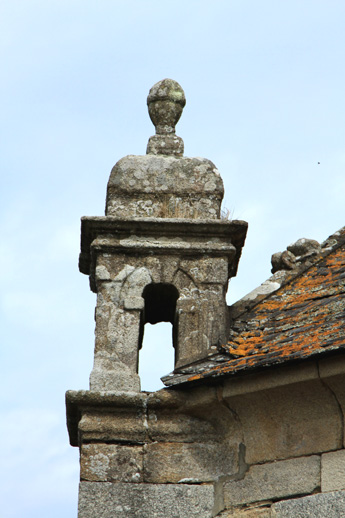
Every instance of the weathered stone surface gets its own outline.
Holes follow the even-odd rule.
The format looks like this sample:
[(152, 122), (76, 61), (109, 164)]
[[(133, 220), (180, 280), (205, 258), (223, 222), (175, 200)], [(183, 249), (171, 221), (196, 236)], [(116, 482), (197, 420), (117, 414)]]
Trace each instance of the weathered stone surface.
[[(95, 268), (95, 284), (97, 291), (95, 360), (90, 380), (92, 390), (124, 390), (133, 391), (138, 390), (139, 380), (137, 373), (138, 350), (141, 345), (141, 339), (147, 313), (153, 312), (143, 294), (146, 289), (160, 283), (167, 283), (171, 289), (177, 290), (177, 298), (172, 309), (172, 316), (167, 319), (174, 325), (178, 322), (178, 331), (175, 335), (176, 366), (184, 365), (207, 355), (211, 346), (227, 341), (227, 306), (223, 295), (229, 273), (229, 260), (236, 256), (236, 249), (226, 235), (224, 240), (222, 235), (231, 232), (232, 223), (227, 224), (219, 223), (214, 228), (203, 221), (203, 228), (198, 229), (198, 235), (185, 235), (185, 229), (175, 227), (177, 232), (183, 231), (183, 235), (172, 239), (156, 235), (149, 238), (141, 238), (131, 233), (122, 236), (120, 231), (104, 238), (97, 238), (92, 241), (91, 248), (97, 248), (98, 252)], [(145, 225), (157, 232), (154, 222), (146, 220)], [(152, 257), (152, 250), (163, 252)], [(114, 223), (117, 230), (120, 224), (117, 219)], [(208, 237), (208, 231), (212, 232), (212, 241)], [(162, 299), (159, 306), (168, 305)], [(124, 225), (132, 228), (132, 222)], [(172, 257), (167, 253), (170, 246)], [(162, 320), (157, 317), (156, 322)], [(188, 257), (190, 252), (193, 258)]]
[(339, 413), (339, 409), (333, 393), (318, 380), (298, 384), (288, 385), (261, 391), (257, 393), (245, 394), (234, 397), (223, 396), (229, 407), (237, 416), (242, 425), (243, 433), (243, 441), (246, 446), (246, 461), (249, 465), (265, 461), (294, 457), (338, 449), (342, 447), (342, 419)]
[(255, 373), (249, 374), (244, 377), (231, 378), (224, 381), (222, 395), (227, 401), (232, 397), (244, 394), (258, 393), (261, 391), (292, 385), (299, 383), (302, 384), (307, 381), (318, 380), (319, 376), (317, 363), (313, 361), (307, 361), (302, 363), (291, 365), (284, 365), (271, 369)]
[(337, 451), (326, 453), (321, 456), (321, 488), (323, 492), (339, 490), (345, 489), (345, 449)]
[(272, 273), (283, 270), (291, 270), (295, 268), (296, 259), (294, 254), (287, 250), (283, 252), (278, 252), (272, 255), (271, 261), (272, 267)]
[[(179, 321), (175, 335), (176, 366), (182, 366), (206, 356), (210, 348), (227, 340), (228, 312), (225, 300), (225, 293), (228, 277), (235, 272), (239, 255), (238, 241), (243, 242), (245, 225), (233, 222), (215, 222), (203, 220), (197, 223), (182, 223), (178, 220), (170, 220), (161, 227), (156, 220), (134, 221), (109, 218), (92, 218), (92, 227), (95, 232), (95, 238), (86, 229), (88, 244), (83, 242), (82, 248), (90, 248), (91, 285), (97, 293), (95, 358), (93, 370), (90, 379), (91, 390), (123, 391), (139, 391), (139, 379), (137, 373), (138, 351), (140, 347), (145, 316), (150, 311), (143, 297), (144, 289), (159, 283), (167, 283), (179, 293), (170, 321), (174, 325)], [(101, 229), (108, 231), (105, 235), (100, 235)], [(166, 301), (161, 301), (161, 305), (166, 305)]]
[(188, 272), (195, 284), (199, 283), (206, 284), (217, 284), (224, 285), (228, 279), (228, 261), (220, 257), (216, 257), (211, 260), (208, 258), (200, 258), (197, 260), (190, 258), (181, 260), (179, 267), (182, 271)]
[(164, 135), (155, 135), (149, 138), (147, 149), (147, 154), (156, 155), (164, 155), (179, 156), (183, 156), (184, 148), (184, 143), (181, 137), (174, 134), (166, 134)]
[(275, 518), (342, 518), (345, 516), (345, 491), (338, 491), (340, 492), (327, 493), (323, 493), (296, 499), (283, 501), (273, 505), (272, 514)]
[(78, 518), (188, 518), (211, 518), (214, 498), (213, 485), (190, 485), (182, 484), (176, 485), (113, 483), (81, 482), (79, 492), (79, 511)]
[(289, 271), (292, 270), (298, 271), (301, 266), (308, 266), (311, 264), (310, 260), (321, 252), (321, 246), (316, 240), (302, 238), (287, 247), (287, 250), (273, 254), (271, 259), (272, 267), (272, 273), (285, 270)]
[(96, 311), (96, 338), (95, 347), (94, 366), (90, 376), (90, 389), (98, 391), (121, 391), (136, 392), (140, 391), (140, 379), (137, 373), (137, 361), (139, 344), (140, 314), (140, 310), (137, 309), (125, 310), (115, 306), (104, 303), (104, 297), (100, 294)]
[(339, 376), (343, 376), (345, 373), (345, 355), (339, 355), (323, 358), (318, 361), (320, 378), (326, 383), (330, 380), (334, 379), (338, 379)]
[(121, 159), (112, 170), (108, 184), (106, 208), (106, 215), (125, 218), (138, 217), (209, 219), (220, 219), (220, 207), (223, 194), (223, 184), (219, 172), (211, 161), (201, 158), (177, 158), (170, 156), (152, 155), (134, 156), (130, 155)]
[(175, 136), (175, 126), (181, 115), (186, 102), (184, 91), (176, 81), (169, 79), (165, 79), (155, 84), (150, 90), (147, 100), (148, 108), (150, 117), (156, 129), (156, 135), (150, 138), (147, 148), (147, 153), (169, 155), (182, 156), (184, 149), (182, 138)]
[(287, 247), (287, 250), (293, 254), (295, 256), (304, 256), (308, 254), (317, 253), (321, 252), (321, 245), (315, 240), (303, 238), (299, 239), (299, 240), (292, 244)]
[(147, 427), (149, 435), (152, 440), (162, 442), (185, 442), (187, 443), (200, 441), (201, 436), (205, 440), (214, 439), (214, 432), (215, 432), (213, 424), (205, 418), (199, 418), (195, 416), (186, 415), (181, 413), (174, 413), (168, 410), (159, 412), (153, 409), (148, 411)]
[(316, 456), (304, 457), (259, 465), (251, 466), (245, 476), (243, 480), (235, 480), (225, 483), (224, 488), (224, 502), (226, 507), (234, 506), (259, 501), (282, 498), (294, 495), (307, 494), (313, 492), (320, 484), (320, 457)]
[[(339, 419), (343, 422), (343, 426), (345, 430), (345, 386), (344, 381), (345, 361), (345, 357), (341, 357), (337, 356), (337, 357), (322, 360), (319, 362), (320, 368), (320, 376), (324, 383), (329, 389), (333, 395), (336, 404), (338, 408)], [(345, 442), (341, 445), (337, 448), (345, 447)]]
[(101, 444), (83, 444), (80, 450), (80, 480), (106, 482), (142, 482), (143, 460), (143, 446), (130, 446), (114, 444)]
[(176, 125), (181, 115), (186, 102), (185, 94), (181, 86), (175, 81), (167, 78), (158, 82), (151, 87), (147, 99), (147, 103), (150, 117), (156, 128), (156, 132), (159, 134), (173, 133)]
[(108, 411), (86, 411), (79, 422), (79, 433), (84, 441), (130, 441), (136, 443), (144, 442), (147, 438), (146, 415), (140, 411), (136, 413), (121, 411), (114, 412)]
[(176, 443), (154, 443), (146, 446), (145, 450), (144, 465), (144, 478), (145, 482), (156, 483), (175, 483), (185, 481), (202, 482), (216, 480), (219, 476), (236, 473), (238, 469), (237, 455), (237, 451), (231, 448), (218, 443), (211, 444), (209, 443), (190, 444)]
[(236, 440), (231, 441), (238, 433), (238, 423), (232, 414), (222, 405), (218, 402), (214, 388), (204, 387), (203, 391), (199, 389), (193, 390), (193, 397), (183, 391), (169, 390), (164, 389), (155, 393), (133, 393), (82, 391), (67, 391), (66, 396), (68, 426), (72, 444), (76, 446), (81, 442), (97, 441), (102, 442), (121, 442), (142, 443), (154, 441), (172, 443), (218, 442), (220, 449), (227, 444), (230, 451), (235, 451), (237, 444)]
[[(152, 311), (143, 295), (146, 289), (160, 283), (168, 284), (179, 292), (171, 316), (168, 320), (175, 326), (174, 341), (176, 366), (186, 365), (207, 355), (212, 347), (227, 340), (228, 331), (228, 313), (225, 296), (229, 276), (235, 275), (241, 249), (243, 245), (246, 229), (245, 222), (227, 222), (216, 219), (185, 220), (181, 218), (169, 219), (157, 218), (145, 219), (139, 218), (128, 219), (113, 216), (82, 219), (82, 239), (80, 265), (82, 272), (90, 274), (90, 285), (97, 294), (95, 360), (90, 380), (91, 390), (124, 391), (139, 391), (139, 379), (137, 374), (138, 350), (141, 346), (146, 315)], [(159, 306), (167, 306), (166, 301), (162, 300)], [(126, 213), (128, 216), (128, 205), (126, 200)], [(206, 195), (207, 204), (211, 198)], [(163, 320), (157, 317), (156, 322)]]
[[(142, 266), (135, 267), (127, 264), (110, 280), (113, 273), (111, 268), (107, 268), (105, 264), (98, 264), (96, 268), (96, 280), (98, 289), (97, 298), (97, 305), (95, 313), (96, 327), (95, 353), (94, 366), (90, 378), (90, 390), (135, 391), (140, 391), (140, 381), (137, 370), (138, 349), (139, 345), (138, 340), (140, 325), (140, 316), (144, 306), (144, 300), (141, 295), (145, 286), (150, 283), (152, 279), (148, 270)], [(97, 277), (100, 272), (101, 278)]]

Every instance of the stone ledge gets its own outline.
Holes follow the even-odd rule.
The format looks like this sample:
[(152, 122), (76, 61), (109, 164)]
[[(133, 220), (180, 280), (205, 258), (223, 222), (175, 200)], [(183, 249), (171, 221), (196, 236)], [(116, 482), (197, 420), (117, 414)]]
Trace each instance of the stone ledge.
[(67, 424), (71, 446), (79, 446), (80, 434), (85, 441), (94, 441), (143, 443), (147, 441), (194, 442), (202, 435), (204, 439), (214, 439), (214, 430), (211, 423), (195, 415), (196, 409), (218, 404), (214, 389), (198, 390), (188, 393), (181, 391), (163, 389), (155, 393), (133, 393), (86, 391), (67, 391), (66, 398)]
[(76, 391), (71, 390), (66, 392), (66, 403), (67, 425), (71, 446), (79, 446), (78, 433), (78, 427), (82, 416), (83, 410), (88, 409), (101, 411), (108, 410), (115, 413), (118, 410), (124, 410), (129, 413), (136, 415), (138, 411), (144, 412), (146, 406), (147, 394), (143, 393), (132, 393), (88, 391), (84, 390)]

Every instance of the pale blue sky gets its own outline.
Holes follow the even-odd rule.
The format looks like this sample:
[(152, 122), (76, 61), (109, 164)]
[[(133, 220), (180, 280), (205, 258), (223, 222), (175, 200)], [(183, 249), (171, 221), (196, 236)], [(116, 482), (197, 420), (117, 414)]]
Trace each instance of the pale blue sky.
[[(176, 131), (185, 141), (185, 155), (209, 157), (217, 166), (225, 183), (225, 204), (234, 218), (249, 221), (249, 233), (236, 280), (230, 282), (229, 301), (235, 301), (270, 276), (270, 256), (302, 236), (322, 240), (344, 225), (345, 161), (344, 129), (345, 85), (344, 0), (264, 0), (162, 1), (128, 0), (96, 1), (80, 0), (3, 0), (0, 5), (1, 107), (0, 275), (1, 367), (1, 423), (2, 461), (0, 494), (2, 518), (73, 518), (77, 517), (78, 450), (69, 446), (65, 424), (64, 393), (66, 389), (86, 389), (92, 364), (95, 296), (89, 292), (87, 277), (78, 272), (80, 216), (103, 215), (107, 179), (114, 163), (126, 154), (145, 154), (147, 140), (154, 130), (147, 114), (146, 97), (152, 84), (167, 76), (178, 81), (185, 90), (187, 105)], [(144, 365), (144, 388), (150, 388), (149, 381), (172, 369), (169, 345), (156, 337), (158, 351), (141, 360)]]

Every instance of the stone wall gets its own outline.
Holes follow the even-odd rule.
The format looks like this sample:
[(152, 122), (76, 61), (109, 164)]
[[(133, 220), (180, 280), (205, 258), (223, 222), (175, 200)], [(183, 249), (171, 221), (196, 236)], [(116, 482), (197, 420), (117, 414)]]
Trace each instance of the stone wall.
[(132, 394), (85, 392), (68, 392), (67, 398), (71, 443), (80, 446), (81, 473), (79, 518), (99, 517), (106, 518), (138, 517), (205, 518), (215, 517), (230, 518), (341, 517), (345, 512), (345, 472), (344, 419), (345, 389), (343, 382), (345, 358), (337, 357), (226, 380), (217, 386)]

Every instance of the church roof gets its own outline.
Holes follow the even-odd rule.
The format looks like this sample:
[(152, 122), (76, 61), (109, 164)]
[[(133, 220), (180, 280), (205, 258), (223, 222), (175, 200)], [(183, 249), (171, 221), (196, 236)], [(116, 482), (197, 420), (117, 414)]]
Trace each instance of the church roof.
[[(344, 326), (345, 304), (345, 226), (324, 242), (317, 253), (310, 254), (308, 260), (289, 271), (278, 272), (267, 282), (279, 288), (271, 293), (252, 298), (243, 299), (229, 309), (232, 320), (229, 342), (219, 348), (219, 352), (193, 365), (187, 366), (163, 378), (165, 385), (175, 385), (187, 382), (194, 382), (237, 374), (294, 361), (299, 361), (345, 349), (345, 330)], [(284, 280), (281, 285), (275, 281), (279, 278)]]

